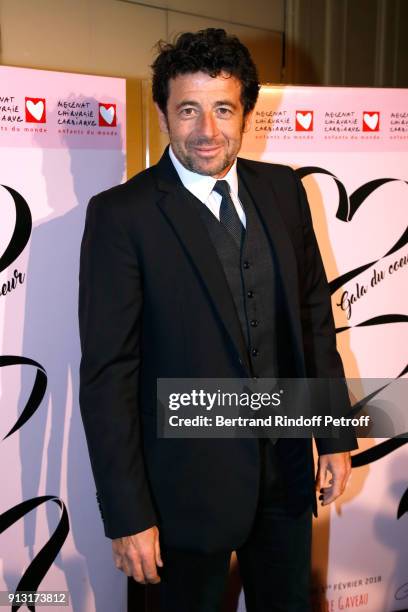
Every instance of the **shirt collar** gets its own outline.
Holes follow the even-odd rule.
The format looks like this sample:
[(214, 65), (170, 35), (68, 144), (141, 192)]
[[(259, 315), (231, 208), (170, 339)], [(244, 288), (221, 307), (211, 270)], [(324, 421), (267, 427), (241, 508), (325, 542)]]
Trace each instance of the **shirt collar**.
[[(169, 150), (169, 156), (184, 186), (196, 197), (203, 203), (206, 203), (212, 191), (217, 180), (210, 176), (203, 175), (193, 172), (188, 169), (178, 160), (170, 145)], [(237, 159), (235, 159), (234, 163), (222, 180), (226, 180), (229, 184), (231, 192), (238, 197)]]

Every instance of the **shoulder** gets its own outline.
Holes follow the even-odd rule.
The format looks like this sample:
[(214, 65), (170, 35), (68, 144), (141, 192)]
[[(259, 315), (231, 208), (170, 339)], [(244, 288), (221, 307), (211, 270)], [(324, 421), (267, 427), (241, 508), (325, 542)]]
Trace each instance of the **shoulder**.
[(310, 212), (306, 194), (301, 181), (296, 171), (288, 165), (255, 161), (239, 158), (238, 168), (252, 186), (257, 185), (257, 191), (266, 195), (271, 193), (273, 202), (279, 209), (282, 216), (289, 226), (303, 224), (305, 217), (308, 223), (310, 219)]
[(144, 217), (148, 211), (152, 211), (152, 205), (157, 198), (158, 193), (154, 177), (153, 166), (139, 173), (125, 182), (121, 184), (114, 186), (93, 196), (88, 204), (87, 215), (103, 219), (126, 223), (131, 219), (135, 219)]
[(138, 196), (143, 195), (145, 199), (152, 195), (156, 192), (155, 183), (153, 175), (153, 168), (149, 168), (139, 173), (121, 184), (116, 185), (93, 196), (92, 200), (98, 206), (126, 206), (130, 201), (134, 203)]
[(272, 163), (261, 161), (255, 161), (239, 157), (238, 160), (238, 169), (245, 169), (251, 172), (254, 172), (262, 176), (262, 178), (275, 180), (279, 179), (284, 181), (288, 181), (293, 184), (296, 180), (296, 173), (290, 166), (282, 164)]
[(287, 210), (292, 208), (298, 212), (303, 189), (301, 182), (295, 170), (288, 165), (256, 161), (238, 158), (238, 170), (244, 179), (253, 186), (257, 185), (259, 190), (263, 190), (263, 192), (269, 192), (274, 194), (276, 203)]

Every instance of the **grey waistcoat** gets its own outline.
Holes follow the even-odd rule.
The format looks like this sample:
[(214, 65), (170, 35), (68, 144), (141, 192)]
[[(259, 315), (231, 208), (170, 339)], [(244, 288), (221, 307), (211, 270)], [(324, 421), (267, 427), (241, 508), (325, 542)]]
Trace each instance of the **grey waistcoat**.
[(246, 229), (240, 250), (236, 245), (228, 232), (208, 208), (189, 192), (191, 204), (196, 207), (213, 243), (225, 274), (228, 285), (232, 295), (246, 344), (253, 377), (272, 378), (278, 376), (277, 348), (277, 331), (276, 318), (277, 314), (276, 299), (277, 295), (275, 266), (270, 244), (252, 199), (241, 179), (239, 185), (239, 198), (246, 214)]

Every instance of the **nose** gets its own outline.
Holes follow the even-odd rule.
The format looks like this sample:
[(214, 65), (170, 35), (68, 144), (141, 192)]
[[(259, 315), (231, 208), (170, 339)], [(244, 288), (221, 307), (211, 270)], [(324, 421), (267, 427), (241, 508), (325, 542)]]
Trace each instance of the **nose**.
[(208, 138), (212, 138), (216, 136), (219, 132), (218, 127), (215, 116), (212, 112), (203, 112), (200, 118), (199, 131), (201, 136), (204, 136)]

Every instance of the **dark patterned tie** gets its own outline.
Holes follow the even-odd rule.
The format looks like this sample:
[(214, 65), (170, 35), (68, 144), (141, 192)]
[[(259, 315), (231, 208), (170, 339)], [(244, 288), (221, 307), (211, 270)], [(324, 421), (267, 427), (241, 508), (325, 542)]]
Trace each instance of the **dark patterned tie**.
[(228, 182), (225, 180), (218, 180), (215, 184), (213, 190), (222, 196), (220, 208), (220, 221), (228, 231), (239, 248), (240, 248), (245, 229), (239, 217), (230, 194), (230, 190)]

